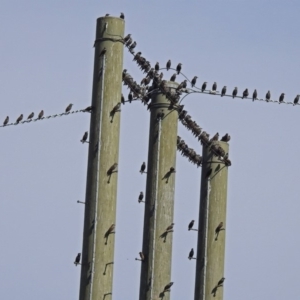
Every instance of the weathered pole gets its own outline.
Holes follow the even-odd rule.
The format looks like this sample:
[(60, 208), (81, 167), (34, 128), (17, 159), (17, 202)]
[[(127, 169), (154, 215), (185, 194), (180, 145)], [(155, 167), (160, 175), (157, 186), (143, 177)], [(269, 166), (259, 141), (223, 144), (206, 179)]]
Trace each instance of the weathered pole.
[[(222, 279), (224, 275), (225, 247), (226, 217), (227, 191), (228, 169), (224, 163), (217, 156), (213, 154), (209, 147), (203, 146), (203, 161), (201, 181), (198, 239), (195, 290), (195, 300), (206, 300), (210, 299), (223, 300), (223, 286)], [(226, 153), (228, 153), (228, 144), (224, 142), (214, 142), (214, 144), (221, 146)]]
[[(152, 95), (150, 124), (146, 189), (143, 240), (143, 249), (144, 259), (141, 264), (140, 294), (139, 300), (148, 300), (157, 299), (162, 296), (164, 300), (170, 299), (170, 290), (164, 291), (165, 286), (171, 282), (171, 275), (172, 243), (173, 229), (165, 230), (173, 223), (174, 205), (175, 178), (177, 134), (178, 122), (178, 111), (170, 109), (170, 103), (164, 95), (159, 92)], [(179, 84), (172, 82), (168, 82), (168, 86), (175, 89)], [(160, 116), (161, 112), (164, 114), (162, 118)]]
[(79, 300), (86, 300), (111, 299), (113, 281), (114, 245), (114, 228), (116, 221), (117, 177), (117, 166), (119, 154), (120, 112), (117, 105), (121, 98), (123, 57), (123, 46), (122, 39), (124, 35), (124, 19), (108, 16), (97, 19), (94, 66), (92, 105), (93, 109), (91, 115), (89, 141), (89, 148), (85, 207), (81, 275)]

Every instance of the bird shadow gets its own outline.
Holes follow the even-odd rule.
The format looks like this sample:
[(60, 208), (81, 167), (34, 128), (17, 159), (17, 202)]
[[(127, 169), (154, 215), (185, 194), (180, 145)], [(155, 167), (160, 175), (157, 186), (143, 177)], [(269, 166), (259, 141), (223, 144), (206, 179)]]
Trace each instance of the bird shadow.
[(224, 228), (223, 228), (219, 230), (219, 232), (216, 233), (216, 236), (215, 241), (219, 240), (218, 239), (218, 238), (220, 231), (224, 230), (226, 229)]
[(165, 231), (162, 235), (161, 233), (160, 238), (162, 238), (164, 243), (166, 242), (167, 237), (168, 233), (173, 232), (173, 230), (167, 230), (169, 231)]
[(115, 234), (115, 231), (112, 231), (108, 230), (105, 234), (104, 239), (105, 237), (105, 245), (107, 245), (108, 239), (110, 234)]
[(103, 299), (103, 300), (107, 297), (105, 296), (111, 295), (113, 294), (111, 292), (109, 293), (104, 294)]
[(105, 267), (103, 274), (104, 275), (106, 275), (107, 266), (113, 264), (114, 264), (114, 262), (110, 262), (106, 264)]
[(218, 287), (219, 286), (215, 286), (212, 290), (211, 294), (213, 294), (213, 297), (216, 297), (216, 294)]
[(175, 173), (175, 171), (169, 170), (164, 176), (162, 179), (162, 180), (166, 180), (165, 183), (167, 184), (169, 182), (170, 176), (173, 174), (171, 173)]

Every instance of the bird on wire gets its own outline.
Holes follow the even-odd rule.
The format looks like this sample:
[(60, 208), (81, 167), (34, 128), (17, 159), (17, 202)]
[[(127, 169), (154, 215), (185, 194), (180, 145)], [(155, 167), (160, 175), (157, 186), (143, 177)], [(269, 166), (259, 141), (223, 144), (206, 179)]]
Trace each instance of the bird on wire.
[(140, 173), (143, 174), (145, 172), (146, 166), (145, 162), (143, 162), (140, 169)]
[(226, 93), (227, 88), (228, 87), (224, 86), (221, 91), (221, 97), (223, 97)]
[(198, 77), (196, 76), (195, 75), (191, 82), (191, 86), (194, 87), (196, 83)]
[(74, 262), (75, 266), (76, 266), (80, 263), (81, 253), (77, 253), (79, 254), (77, 255)]
[(242, 99), (246, 98), (250, 95), (249, 94), (247, 87), (243, 93)]
[(143, 192), (140, 192), (140, 194), (138, 198), (138, 202), (141, 203), (144, 197), (144, 196)]
[(159, 62), (156, 62), (154, 69), (155, 67), (155, 71), (159, 71), (160, 67), (159, 66)]
[(285, 94), (283, 93), (282, 93), (279, 98), (279, 104), (284, 102), (284, 98)]
[(270, 100), (271, 96), (271, 94), (269, 90), (266, 95), (266, 101), (268, 102)]
[(17, 118), (16, 122), (17, 124), (22, 121), (23, 117), (23, 114), (22, 114)]
[(27, 120), (31, 120), (34, 116), (34, 112), (33, 112), (28, 116)]
[(173, 81), (173, 83), (176, 79), (176, 73), (175, 73), (171, 76), (170, 81)]
[(252, 98), (253, 101), (257, 100), (257, 94), (258, 96), (256, 88), (253, 93)]
[(212, 87), (212, 91), (216, 91), (217, 89), (217, 84), (218, 83), (214, 82)]
[(66, 107), (65, 112), (66, 113), (67, 113), (71, 111), (73, 104), (70, 104)]
[(297, 95), (294, 100), (294, 104), (292, 105), (294, 105), (298, 104), (300, 96), (300, 95)]
[(171, 66), (171, 60), (169, 59), (166, 65), (167, 72), (170, 68)]
[(236, 87), (235, 87), (232, 93), (232, 97), (235, 98), (236, 97), (238, 92), (238, 88)]
[(177, 74), (180, 74), (182, 67), (182, 63), (179, 63), (176, 68)]
[(207, 86), (207, 82), (204, 82), (202, 85), (201, 89), (203, 93), (205, 91)]
[(3, 124), (3, 126), (6, 126), (8, 124), (9, 120), (9, 116), (7, 116), (4, 121)]
[(193, 258), (194, 254), (194, 249), (192, 248), (189, 253), (188, 259), (191, 260)]
[(88, 132), (85, 132), (81, 140), (82, 143), (85, 143), (87, 140), (88, 136)]
[(194, 220), (193, 220), (189, 223), (188, 228), (189, 232), (193, 227), (194, 223)]
[(42, 119), (44, 115), (44, 111), (42, 110), (41, 110), (38, 116), (38, 119)]

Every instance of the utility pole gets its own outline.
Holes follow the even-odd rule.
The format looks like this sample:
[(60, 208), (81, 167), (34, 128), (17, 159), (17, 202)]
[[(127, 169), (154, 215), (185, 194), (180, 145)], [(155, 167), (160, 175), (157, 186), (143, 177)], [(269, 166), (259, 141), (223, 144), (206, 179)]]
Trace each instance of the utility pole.
[[(143, 253), (145, 258), (141, 263), (140, 296), (139, 300), (149, 300), (161, 298), (165, 300), (170, 299), (170, 290), (164, 292), (164, 287), (171, 282), (172, 239), (174, 228), (166, 231), (167, 227), (173, 223), (175, 183), (176, 152), (178, 119), (178, 113), (175, 109), (170, 109), (170, 102), (160, 91), (152, 94), (149, 141), (147, 172), (147, 177), (144, 220), (143, 245)], [(174, 89), (179, 85), (174, 82), (167, 82), (168, 87)]]
[[(201, 180), (200, 205), (199, 216), (198, 241), (196, 271), (195, 294), (195, 300), (206, 300), (210, 299), (223, 300), (223, 287), (224, 283), (217, 285), (224, 276), (225, 245), (226, 219), (227, 189), (228, 173), (228, 169), (222, 160), (211, 151), (211, 147), (203, 146), (203, 162)], [(229, 145), (225, 142), (213, 142), (213, 144), (221, 146), (227, 154)]]
[(79, 300), (86, 300), (111, 299), (113, 274), (114, 254), (114, 238), (116, 219), (117, 177), (117, 166), (119, 154), (120, 112), (117, 105), (120, 101), (122, 85), (123, 51), (124, 20), (119, 18), (107, 16), (97, 19), (94, 66), (92, 105), (93, 109), (91, 115), (87, 178), (82, 256), (82, 262)]

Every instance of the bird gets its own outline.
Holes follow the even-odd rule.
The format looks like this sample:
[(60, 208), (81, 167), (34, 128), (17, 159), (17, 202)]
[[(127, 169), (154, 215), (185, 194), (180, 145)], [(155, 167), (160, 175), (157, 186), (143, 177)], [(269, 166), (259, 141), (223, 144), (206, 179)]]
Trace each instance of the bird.
[(221, 141), (228, 142), (229, 142), (230, 138), (230, 136), (227, 132), (221, 139)]
[(18, 124), (21, 120), (22, 122), (23, 116), (23, 114), (22, 114), (17, 118), (16, 123)]
[(297, 95), (294, 100), (294, 105), (298, 104), (300, 96), (300, 95)]
[(82, 111), (87, 112), (88, 112), (92, 113), (95, 107), (93, 106), (89, 106), (87, 107)]
[(81, 142), (84, 143), (85, 143), (88, 137), (88, 132), (85, 132), (82, 138)]
[(171, 282), (164, 287), (164, 292), (168, 290), (170, 290), (171, 286), (175, 283), (173, 282)]
[(131, 35), (132, 34), (129, 34), (124, 37), (124, 42), (126, 42), (130, 39)]
[(130, 104), (131, 103), (133, 99), (133, 96), (131, 92), (128, 94), (128, 99)]
[(159, 69), (159, 62), (156, 62), (154, 69), (155, 67), (155, 71), (159, 71), (160, 67)]
[(242, 99), (246, 98), (250, 95), (249, 94), (247, 87), (243, 93)]
[(169, 59), (166, 65), (167, 72), (170, 68), (171, 66), (171, 60)]
[(235, 87), (232, 93), (232, 97), (235, 98), (236, 95), (237, 97), (238, 90), (238, 89), (239, 88)]
[(105, 16), (106, 17), (110, 15), (110, 14), (107, 13)]
[(210, 176), (212, 172), (212, 168), (211, 168), (207, 171), (206, 176), (207, 178), (210, 177)]
[(135, 48), (137, 44), (135, 40), (129, 47), (129, 51), (130, 49), (131, 51)]
[(191, 82), (191, 86), (194, 87), (196, 83), (197, 78), (199, 77), (195, 76), (194, 77)]
[(219, 287), (220, 285), (221, 287), (224, 282), (225, 278), (223, 276), (219, 281), (217, 285)]
[(68, 111), (69, 113), (72, 108), (73, 104), (69, 104), (66, 108), (65, 110), (66, 114)]
[(116, 163), (114, 163), (109, 169), (107, 172), (108, 175), (111, 175), (113, 172), (113, 170), (114, 172), (117, 167), (119, 165)]
[(253, 98), (253, 101), (257, 99), (257, 90), (255, 89), (253, 93), (252, 100)]
[(217, 89), (217, 83), (215, 81), (212, 87), (212, 91), (216, 91)]
[(125, 17), (124, 13), (121, 12), (120, 17), (121, 19), (125, 19)]
[(226, 93), (227, 88), (228, 87), (224, 86), (221, 91), (221, 97), (223, 97)]
[(176, 68), (177, 74), (181, 73), (180, 72), (182, 67), (182, 63), (179, 63)]
[(271, 94), (269, 90), (266, 95), (266, 101), (268, 102), (270, 100), (271, 96)]
[(186, 88), (187, 84), (187, 80), (184, 80), (183, 82), (179, 84), (179, 85), (176, 89), (177, 91), (182, 89)]
[(8, 124), (9, 120), (9, 116), (7, 116), (4, 121), (3, 124), (3, 126), (6, 126)]
[(167, 232), (172, 230), (174, 225), (175, 225), (175, 223), (171, 223), (171, 225), (170, 225), (166, 228), (165, 232)]
[(143, 174), (146, 168), (146, 166), (145, 162), (143, 162), (140, 169), (140, 173)]
[(213, 141), (218, 141), (219, 137), (219, 133), (217, 132), (211, 139), (210, 141), (212, 142)]
[(104, 47), (101, 51), (99, 55), (99, 57), (103, 56), (106, 52), (106, 48)]
[(141, 203), (144, 197), (143, 191), (142, 193), (141, 191), (138, 199), (138, 202)]
[(34, 112), (33, 112), (28, 116), (27, 120), (29, 120), (33, 118), (34, 116)]
[(201, 87), (202, 92), (206, 90), (207, 84), (207, 82), (204, 82), (202, 85), (202, 89)]
[(219, 233), (223, 226), (223, 222), (219, 222), (221, 223), (216, 227), (215, 232), (217, 235)]
[(75, 259), (74, 263), (76, 266), (80, 263), (81, 253), (78, 253), (78, 254)]
[(279, 98), (279, 103), (285, 102), (283, 101), (284, 99), (285, 94), (283, 93), (282, 93)]
[(144, 261), (145, 258), (143, 253), (141, 252), (139, 252), (139, 254), (142, 262), (143, 261)]
[(194, 220), (193, 220), (189, 223), (188, 228), (189, 232), (192, 228), (194, 224)]
[(171, 76), (170, 81), (173, 81), (173, 83), (176, 79), (176, 73), (175, 73)]
[(188, 259), (192, 260), (191, 259), (193, 258), (194, 254), (194, 249), (192, 248), (189, 253)]
[(38, 119), (42, 119), (44, 114), (44, 112), (42, 109), (38, 116)]
[(123, 94), (121, 94), (121, 102), (124, 106), (125, 104), (125, 99)]

